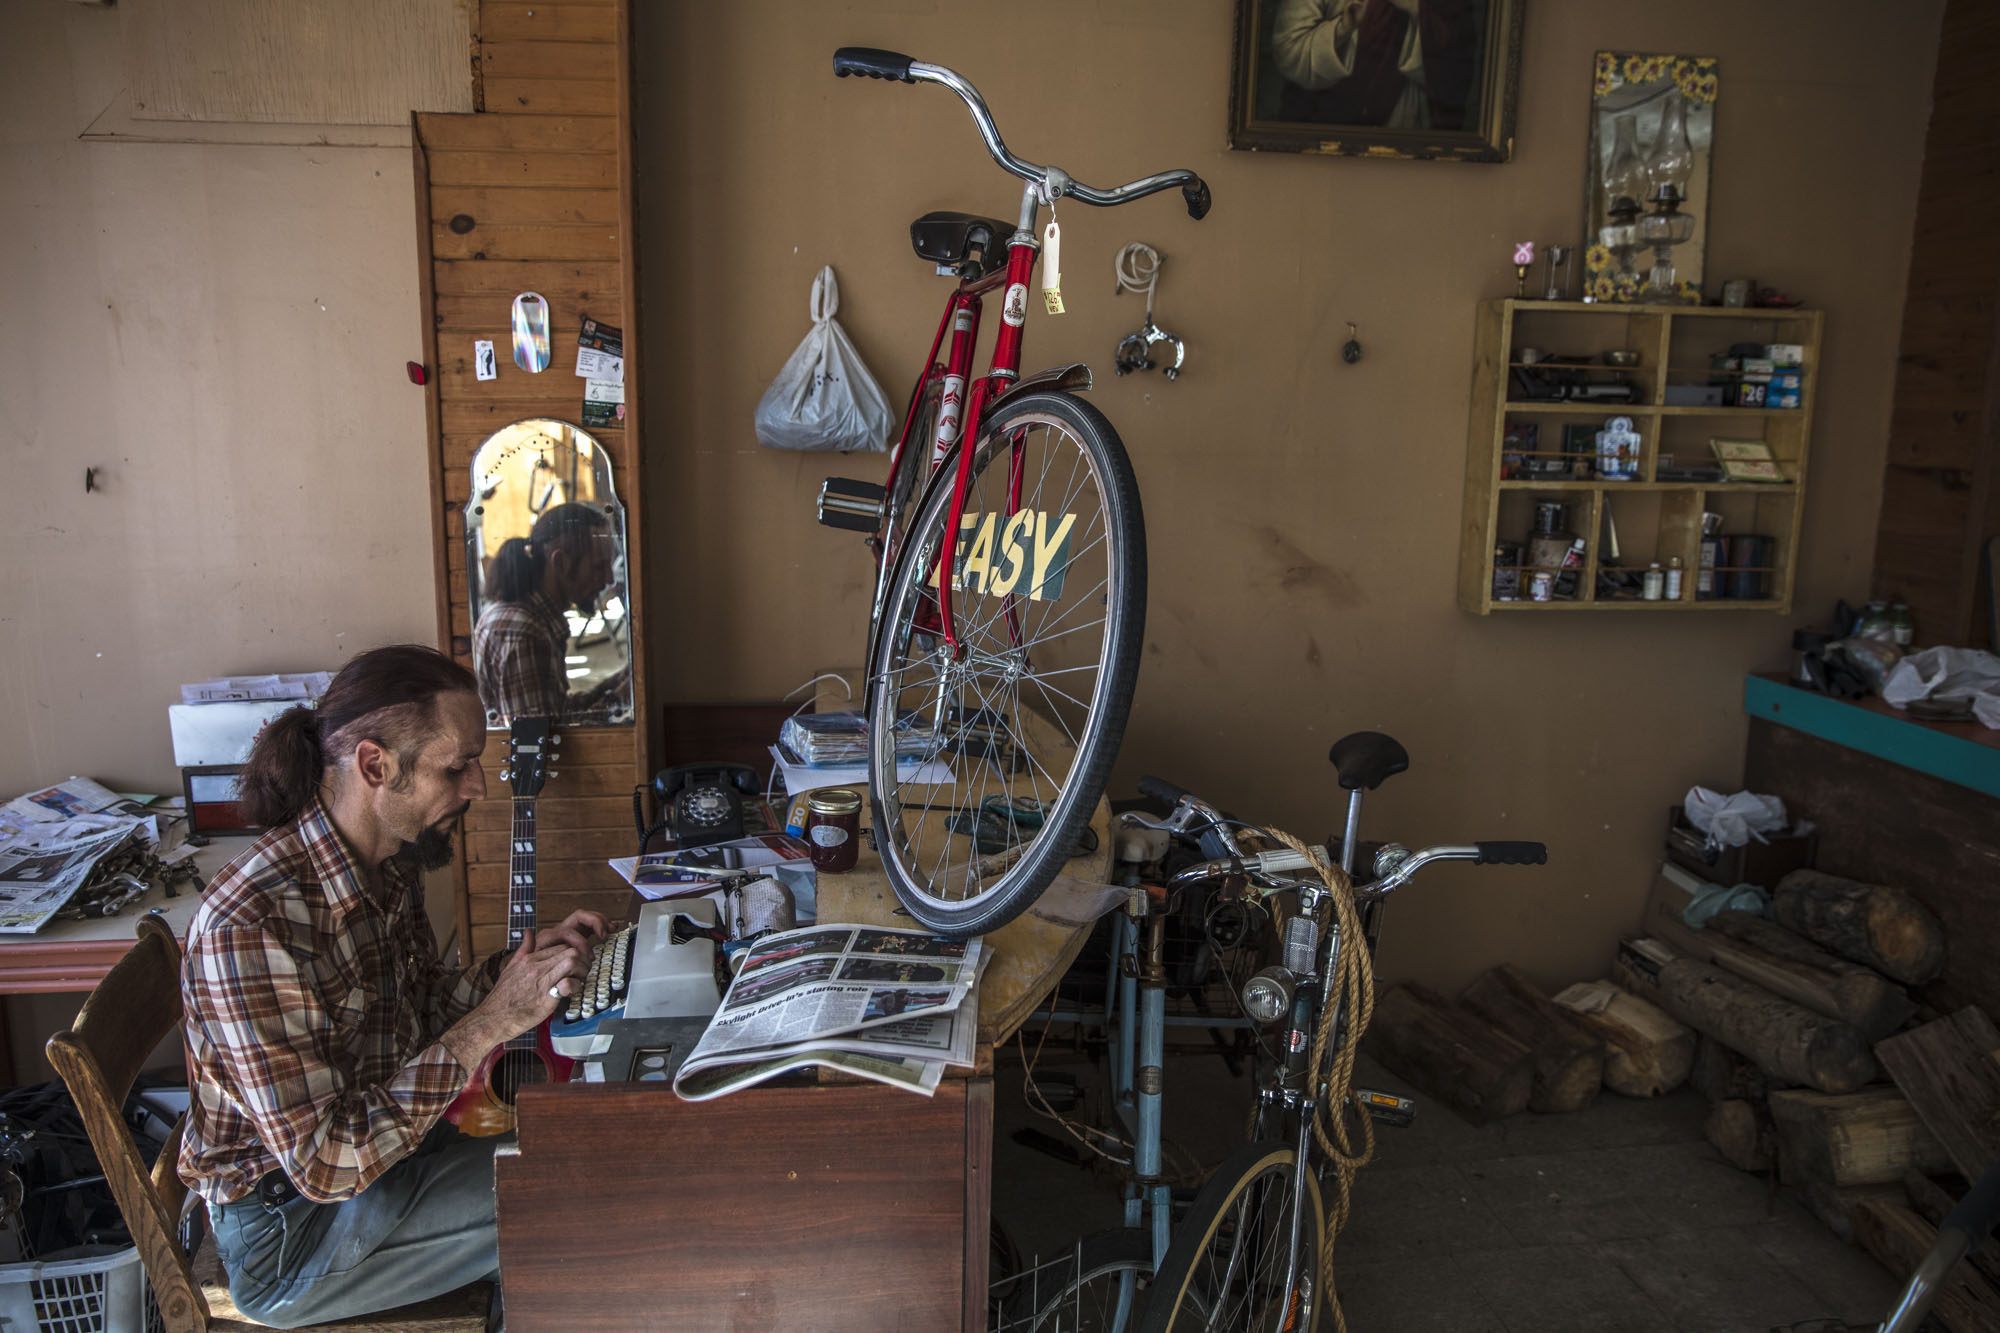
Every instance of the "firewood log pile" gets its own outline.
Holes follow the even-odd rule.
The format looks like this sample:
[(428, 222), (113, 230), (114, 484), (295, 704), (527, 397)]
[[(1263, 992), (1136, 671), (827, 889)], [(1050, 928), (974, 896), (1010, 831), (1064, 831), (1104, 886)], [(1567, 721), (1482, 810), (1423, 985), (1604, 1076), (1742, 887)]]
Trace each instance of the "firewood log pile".
[[(1937, 917), (1906, 891), (1803, 868), (1785, 875), (1774, 887), (1771, 919), (1741, 911), (1719, 913), (1698, 930), (1684, 925), (1677, 913), (1649, 913), (1646, 935), (1622, 941), (1607, 977), (1547, 994), (1514, 966), (1493, 967), (1451, 999), (1414, 983), (1384, 993), (1366, 1038), (1377, 1059), (1433, 1097), (1479, 1122), (1524, 1111), (1563, 1113), (1591, 1105), (1603, 1089), (1628, 1097), (1660, 1096), (1688, 1082), (1711, 1103), (1704, 1133), (1722, 1158), (1747, 1171), (1772, 1174), (1843, 1238), (1868, 1250), (1899, 1278), (1909, 1274), (1935, 1238), (1941, 1216), (2000, 1156), (2000, 1031), (1976, 1005), (1942, 1013), (1925, 1005), (1922, 987), (1942, 972), (1948, 941)], [(1955, 1271), (1931, 1317), (1947, 1330), (2000, 1330), (2000, 1247), (1990, 1244)]]

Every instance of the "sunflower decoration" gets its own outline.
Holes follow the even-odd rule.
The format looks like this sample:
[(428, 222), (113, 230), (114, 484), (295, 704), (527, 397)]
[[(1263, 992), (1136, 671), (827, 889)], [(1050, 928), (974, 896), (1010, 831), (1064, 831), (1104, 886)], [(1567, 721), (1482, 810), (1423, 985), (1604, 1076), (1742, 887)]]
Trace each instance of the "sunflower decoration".
[(1674, 57), (1662, 55), (1647, 58), (1645, 82), (1655, 82), (1666, 77), (1674, 61)]
[(1585, 268), (1591, 272), (1608, 269), (1612, 260), (1610, 249), (1602, 244), (1593, 244), (1586, 249), (1585, 258)]
[(1627, 83), (1638, 83), (1645, 82), (1648, 65), (1646, 58), (1638, 55), (1632, 55), (1625, 58), (1622, 68), (1623, 77)]
[(1615, 86), (1615, 71), (1607, 72), (1601, 65), (1593, 77), (1593, 91), (1596, 96), (1604, 96), (1610, 93)]
[(1712, 57), (1697, 58), (1695, 62), (1696, 68), (1703, 73), (1713, 73), (1717, 66), (1717, 59)]
[(1618, 70), (1618, 58), (1614, 52), (1599, 52), (1595, 54), (1594, 67), (1594, 75), (1597, 80), (1607, 85), (1616, 78)]
[(1635, 303), (1641, 300), (1642, 283), (1637, 274), (1617, 275), (1614, 280), (1614, 300), (1623, 303)]
[(1616, 285), (1609, 273), (1599, 273), (1589, 282), (1589, 290), (1592, 297), (1599, 302), (1612, 300), (1616, 291)]
[(1698, 285), (1689, 279), (1679, 279), (1676, 283), (1676, 293), (1684, 301), (1698, 305), (1702, 303), (1703, 295)]
[(1700, 76), (1697, 82), (1696, 91), (1691, 95), (1693, 100), (1704, 103), (1713, 103), (1716, 99), (1719, 83), (1717, 74), (1712, 71)]

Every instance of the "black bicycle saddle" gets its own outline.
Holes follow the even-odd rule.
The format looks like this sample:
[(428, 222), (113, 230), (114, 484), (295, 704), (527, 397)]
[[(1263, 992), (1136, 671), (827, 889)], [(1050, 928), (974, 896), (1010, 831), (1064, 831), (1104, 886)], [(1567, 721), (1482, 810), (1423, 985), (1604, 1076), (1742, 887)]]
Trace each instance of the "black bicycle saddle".
[(1338, 771), (1340, 787), (1350, 790), (1361, 788), (1373, 790), (1389, 776), (1406, 771), (1410, 760), (1403, 746), (1388, 735), (1370, 731), (1348, 734), (1334, 743), (1329, 752), (1329, 759)]

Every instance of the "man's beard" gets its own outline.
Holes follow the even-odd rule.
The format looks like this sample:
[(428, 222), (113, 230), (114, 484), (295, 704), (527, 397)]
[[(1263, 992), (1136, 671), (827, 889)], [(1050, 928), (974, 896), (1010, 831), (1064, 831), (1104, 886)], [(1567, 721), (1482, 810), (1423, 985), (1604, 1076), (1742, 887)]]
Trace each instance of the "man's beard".
[(441, 869), (451, 863), (454, 855), (453, 828), (470, 804), (439, 824), (426, 826), (414, 841), (406, 841), (398, 853), (425, 871)]

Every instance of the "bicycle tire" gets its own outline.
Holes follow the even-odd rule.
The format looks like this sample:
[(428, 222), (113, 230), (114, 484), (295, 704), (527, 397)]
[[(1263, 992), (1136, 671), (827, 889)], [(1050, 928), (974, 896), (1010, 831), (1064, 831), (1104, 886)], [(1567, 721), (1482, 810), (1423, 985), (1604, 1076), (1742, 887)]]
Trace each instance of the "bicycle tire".
[(1318, 1265), (1326, 1220), (1315, 1175), (1307, 1173), (1308, 1203), (1300, 1251), (1301, 1272), (1310, 1283), (1283, 1291), (1297, 1152), (1290, 1144), (1267, 1141), (1248, 1145), (1223, 1164), (1200, 1191), (1186, 1220), (1177, 1229), (1151, 1289), (1142, 1333), (1307, 1333), (1320, 1326), (1328, 1294), (1318, 1290)]
[[(1137, 1228), (1121, 1228), (1083, 1237), (1065, 1257), (1015, 1277), (1002, 1304), (996, 1333), (1126, 1333), (1138, 1329), (1147, 1289), (1155, 1271), (1150, 1234)], [(1119, 1299), (1128, 1274), (1133, 1280), (1123, 1319), (1119, 1318)]]
[[(1137, 486), (1122, 443), (1102, 413), (1068, 393), (1041, 390), (996, 404), (974, 440), (960, 541), (952, 544), (953, 608), (962, 654), (950, 659), (938, 632), (936, 578), (960, 454), (954, 448), (918, 511), (884, 598), (868, 685), (869, 767), (874, 838), (887, 876), (901, 903), (920, 924), (944, 936), (967, 937), (995, 930), (1030, 906), (1078, 844), (1095, 810), (1122, 737), (1138, 672), (1146, 596), (1144, 528)], [(913, 712), (932, 728), (923, 758), (952, 766), (952, 784), (903, 783), (897, 772), (898, 720)], [(1034, 817), (1006, 820), (990, 811), (1025, 811)]]

